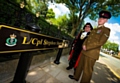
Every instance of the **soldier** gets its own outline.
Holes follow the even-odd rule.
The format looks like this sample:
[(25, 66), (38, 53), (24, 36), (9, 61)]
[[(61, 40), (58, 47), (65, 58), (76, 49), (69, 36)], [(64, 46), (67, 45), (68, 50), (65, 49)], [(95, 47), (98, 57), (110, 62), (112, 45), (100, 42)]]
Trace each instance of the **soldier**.
[(108, 20), (109, 19), (111, 18), (111, 13), (107, 11), (103, 11), (99, 12), (98, 26), (97, 28), (92, 30), (88, 38), (84, 41), (83, 46), (82, 54), (78, 65), (74, 74), (74, 77), (73, 75), (69, 75), (69, 78), (73, 79), (78, 81), (81, 75), (81, 78), (80, 83), (90, 83), (90, 81), (92, 77), (93, 68), (96, 61), (97, 60), (99, 59), (99, 55), (101, 46), (105, 44), (105, 43), (109, 37), (110, 33), (110, 29), (104, 26), (104, 25)]

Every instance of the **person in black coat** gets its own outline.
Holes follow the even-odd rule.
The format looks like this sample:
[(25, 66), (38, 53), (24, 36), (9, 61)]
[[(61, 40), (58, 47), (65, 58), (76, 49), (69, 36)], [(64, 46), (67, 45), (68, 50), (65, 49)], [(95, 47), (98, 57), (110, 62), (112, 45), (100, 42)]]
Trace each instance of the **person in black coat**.
[(70, 53), (69, 60), (69, 65), (66, 69), (68, 70), (73, 68), (75, 65), (80, 53), (82, 49), (82, 45), (85, 39), (89, 36), (90, 32), (93, 28), (91, 24), (90, 23), (86, 23), (83, 28), (83, 31), (82, 29), (76, 38), (75, 38), (72, 44), (72, 45), (69, 55)]

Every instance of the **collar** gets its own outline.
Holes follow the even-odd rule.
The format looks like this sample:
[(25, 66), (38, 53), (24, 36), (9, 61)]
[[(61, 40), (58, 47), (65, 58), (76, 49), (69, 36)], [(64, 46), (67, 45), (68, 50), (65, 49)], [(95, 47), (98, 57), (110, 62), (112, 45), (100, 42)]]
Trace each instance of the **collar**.
[(98, 28), (105, 26), (103, 25), (98, 25)]

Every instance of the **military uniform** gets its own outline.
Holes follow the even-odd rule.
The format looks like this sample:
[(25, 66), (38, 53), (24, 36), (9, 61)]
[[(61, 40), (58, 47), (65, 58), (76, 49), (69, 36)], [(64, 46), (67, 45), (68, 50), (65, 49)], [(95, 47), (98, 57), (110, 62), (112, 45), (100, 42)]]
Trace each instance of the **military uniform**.
[(104, 45), (108, 38), (110, 34), (110, 29), (104, 26), (97, 28), (92, 31), (88, 38), (89, 39), (86, 39), (83, 45), (87, 45), (86, 46), (87, 51), (84, 51), (83, 49), (82, 53), (89, 57), (93, 58), (94, 59), (98, 59), (99, 57), (100, 50), (102, 45)]
[[(102, 26), (103, 27), (97, 28), (91, 31), (91, 33), (88, 38), (87, 38), (83, 44), (84, 45), (86, 45), (86, 49), (88, 49), (86, 51), (82, 50), (82, 54), (78, 67), (79, 65), (81, 69), (81, 67), (84, 63), (85, 64), (87, 65), (82, 67), (85, 72), (87, 72), (87, 74), (90, 73), (89, 75), (88, 76), (91, 75), (92, 75), (91, 72), (92, 74), (94, 64), (97, 59), (99, 59), (99, 55), (101, 47), (107, 40), (110, 34), (110, 29), (106, 27)], [(79, 79), (80, 75), (81, 74), (82, 70), (78, 68), (76, 70), (77, 73), (75, 73), (75, 79)], [(89, 78), (87, 76), (87, 75), (85, 75), (85, 77), (82, 78)], [(91, 71), (87, 71), (89, 70), (89, 67)], [(90, 76), (89, 81), (91, 78), (91, 76)], [(89, 65), (87, 64), (92, 63)], [(82, 59), (85, 58), (87, 59)], [(80, 73), (78, 73), (79, 71)], [(93, 66), (90, 66), (91, 65)]]
[[(104, 26), (100, 26), (102, 27), (97, 27), (97, 28), (92, 30), (88, 38), (84, 41), (83, 45), (87, 46), (86, 47), (86, 50), (82, 50), (82, 54), (77, 68), (76, 69), (74, 76), (74, 79), (79, 80), (79, 79), (81, 75), (82, 72), (82, 77), (80, 83), (90, 83), (90, 82), (92, 75), (94, 65), (96, 61), (97, 60), (99, 59), (99, 55), (102, 44), (103, 46), (109, 37), (110, 33), (110, 29)], [(105, 12), (103, 11), (99, 13), (99, 15), (101, 18), (105, 18), (109, 19), (108, 18), (112, 16), (108, 14), (110, 14), (108, 11), (107, 14), (105, 10)]]

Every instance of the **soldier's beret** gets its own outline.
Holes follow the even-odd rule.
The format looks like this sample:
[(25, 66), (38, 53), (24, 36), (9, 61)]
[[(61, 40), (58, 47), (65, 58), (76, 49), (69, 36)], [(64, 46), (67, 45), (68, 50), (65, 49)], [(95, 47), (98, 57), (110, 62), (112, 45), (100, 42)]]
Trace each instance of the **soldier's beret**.
[(111, 13), (107, 11), (100, 11), (99, 14), (99, 18), (105, 18), (110, 19), (111, 17)]

